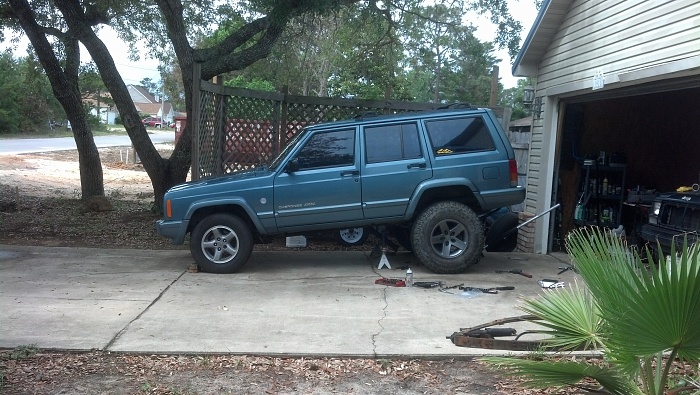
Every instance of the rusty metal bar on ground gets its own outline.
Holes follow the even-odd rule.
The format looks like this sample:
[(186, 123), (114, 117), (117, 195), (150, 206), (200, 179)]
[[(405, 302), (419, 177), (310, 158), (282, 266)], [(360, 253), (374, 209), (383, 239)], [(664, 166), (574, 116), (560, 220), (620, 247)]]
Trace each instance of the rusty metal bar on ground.
[[(446, 338), (451, 340), (456, 346), (474, 348), (478, 348), (496, 350), (521, 351), (531, 351), (545, 349), (548, 351), (557, 351), (562, 349), (559, 347), (553, 347), (545, 340), (536, 340), (530, 341), (518, 340), (519, 337), (526, 333), (538, 333), (536, 332), (524, 332), (514, 339), (510, 340), (498, 339), (494, 337), (508, 336), (515, 335), (515, 330), (511, 328), (490, 328), (490, 327), (514, 322), (529, 321), (537, 321), (541, 319), (534, 315), (521, 315), (523, 316), (510, 317), (494, 320), (487, 323), (467, 328), (460, 328), (460, 332), (455, 332)], [(582, 346), (569, 351), (580, 351), (585, 349)]]

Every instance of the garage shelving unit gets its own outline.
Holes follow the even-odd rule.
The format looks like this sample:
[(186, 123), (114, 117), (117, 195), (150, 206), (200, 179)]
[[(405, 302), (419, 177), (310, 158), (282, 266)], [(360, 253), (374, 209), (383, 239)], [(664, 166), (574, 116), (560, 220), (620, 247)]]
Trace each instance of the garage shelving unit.
[(618, 165), (603, 165), (592, 159), (586, 159), (581, 164), (579, 179), (576, 205), (574, 209), (574, 225), (579, 226), (593, 225), (616, 228), (621, 224), (621, 216), (622, 208), (625, 198), (625, 190), (626, 166), (622, 164)]

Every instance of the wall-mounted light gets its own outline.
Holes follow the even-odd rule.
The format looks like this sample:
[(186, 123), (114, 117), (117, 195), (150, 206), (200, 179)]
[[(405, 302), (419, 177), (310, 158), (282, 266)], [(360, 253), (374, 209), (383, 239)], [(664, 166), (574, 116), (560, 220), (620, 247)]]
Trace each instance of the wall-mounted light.
[(524, 88), (523, 93), (523, 97), (522, 101), (523, 105), (528, 106), (530, 106), (533, 102), (535, 98), (535, 89), (530, 85), (528, 85)]

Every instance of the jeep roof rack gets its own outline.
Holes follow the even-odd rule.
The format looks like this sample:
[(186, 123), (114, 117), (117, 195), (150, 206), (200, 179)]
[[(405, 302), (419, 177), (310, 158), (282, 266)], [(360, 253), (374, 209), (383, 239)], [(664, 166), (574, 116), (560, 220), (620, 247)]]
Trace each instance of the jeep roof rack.
[(365, 111), (365, 112), (358, 114), (352, 119), (356, 120), (360, 120), (371, 117), (376, 117), (381, 115), (383, 115), (375, 111)]
[(456, 103), (451, 103), (444, 106), (438, 107), (437, 110), (456, 109), (477, 109), (477, 107), (473, 107), (470, 103), (464, 102), (458, 102)]

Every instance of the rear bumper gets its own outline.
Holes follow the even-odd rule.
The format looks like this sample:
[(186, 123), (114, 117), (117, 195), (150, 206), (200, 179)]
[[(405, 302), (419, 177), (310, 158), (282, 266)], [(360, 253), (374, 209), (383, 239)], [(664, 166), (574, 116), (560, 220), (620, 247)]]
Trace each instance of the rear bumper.
[(173, 221), (157, 220), (156, 223), (156, 230), (158, 234), (164, 237), (172, 239), (172, 243), (176, 245), (180, 245), (184, 243), (184, 239), (187, 232), (188, 221)]
[(521, 186), (511, 188), (492, 191), (481, 192), (480, 197), (482, 202), (482, 210), (486, 211), (498, 208), (511, 206), (522, 203), (525, 199), (526, 195), (526, 189)]
[(664, 255), (670, 255), (671, 245), (675, 245), (676, 252), (682, 248), (684, 240), (684, 235), (688, 234), (688, 241), (690, 245), (698, 240), (698, 236), (692, 233), (688, 233), (678, 230), (665, 228), (654, 224), (644, 224), (641, 229), (640, 233), (640, 237), (652, 247), (660, 246)]

